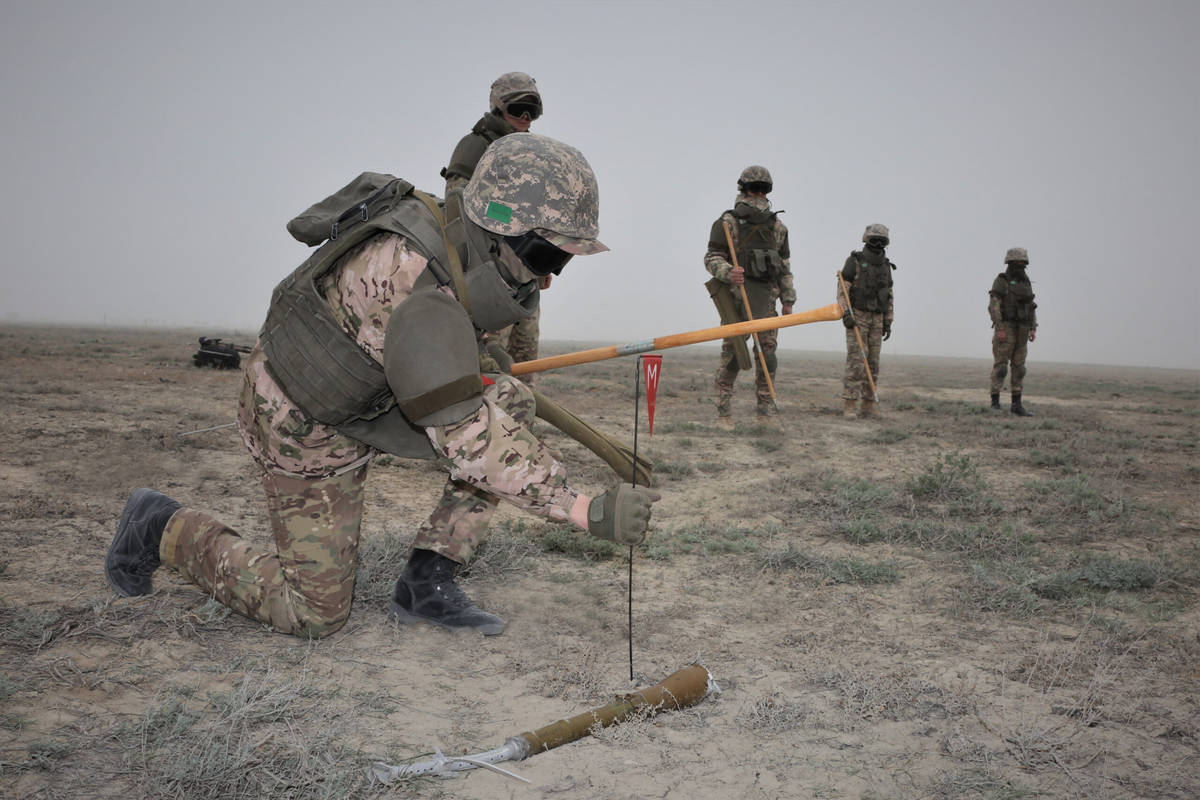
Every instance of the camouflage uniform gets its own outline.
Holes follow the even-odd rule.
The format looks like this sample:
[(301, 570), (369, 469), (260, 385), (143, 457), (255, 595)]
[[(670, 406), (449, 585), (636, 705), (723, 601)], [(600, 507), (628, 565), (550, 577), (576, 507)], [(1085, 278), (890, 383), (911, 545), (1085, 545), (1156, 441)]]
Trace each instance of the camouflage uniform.
[[(886, 275), (886, 279), (880, 278), (888, 287), (885, 303), (878, 296), (862, 301), (856, 301), (853, 310), (855, 327), (845, 330), (847, 354), (843, 382), (843, 399), (852, 403), (862, 398), (864, 402), (873, 401), (873, 395), (857, 337), (861, 336), (872, 378), (878, 386), (882, 342), (894, 319), (894, 300), (891, 290), (891, 270), (895, 268), (882, 252), (877, 255), (868, 250), (853, 251), (844, 263), (841, 275), (852, 300), (857, 297), (854, 289), (856, 280), (863, 280), (863, 270), (874, 269), (878, 275)], [(839, 284), (837, 290), (837, 301), (844, 314), (851, 306)], [(886, 233), (884, 226), (870, 226), (880, 228)]]
[[(445, 190), (447, 197), (453, 191), (462, 189), (468, 182), (487, 147), (499, 138), (517, 132), (516, 128), (505, 119), (500, 107), (504, 100), (533, 94), (541, 98), (533, 79), (523, 73), (506, 73), (494, 82), (489, 100), (492, 107), (458, 143), (451, 156), (450, 164), (440, 172), (446, 180)], [(515, 363), (538, 358), (540, 305), (533, 315), (502, 330), (495, 335), (500, 345)], [(534, 374), (521, 375), (519, 379), (530, 385), (534, 384)]]
[[(237, 419), (243, 440), (262, 470), (275, 548), (258, 547), (206, 513), (187, 507), (176, 512), (166, 527), (160, 547), (161, 560), (235, 610), (287, 633), (319, 638), (341, 628), (349, 612), (363, 504), (363, 486), (373, 449), (309, 417), (289, 399), (267, 370), (263, 351), (257, 346), (248, 358)], [(499, 498), (545, 518), (564, 522), (579, 493), (567, 486), (564, 466), (528, 430), (535, 406), (530, 390), (509, 376), (490, 376), (479, 411), (452, 425), (426, 428), (430, 442), (450, 477), (437, 508), (420, 529), (413, 547), (431, 550), (460, 563), (466, 561), (486, 529)], [(326, 281), (327, 298), (345, 330), (365, 352), (382, 363), (383, 340), (392, 309), (409, 294), (427, 262), (401, 236), (385, 233), (374, 236), (347, 255)]]
[[(1019, 397), (1023, 391), (1023, 378), (1026, 373), (1026, 355), (1031, 332), (1037, 331), (1036, 306), (1031, 286), (1027, 278), (1023, 280), (1012, 279), (1007, 273), (1000, 273), (995, 279), (989, 293), (988, 311), (994, 330), (992, 339), (993, 363), (990, 379), (990, 393), (997, 396), (1003, 389), (1005, 377), (1010, 375), (1010, 391)], [(1005, 304), (1005, 296), (1017, 286), (1029, 294), (1027, 302)], [(1001, 342), (998, 335), (1000, 331), (1005, 331), (1005, 340)]]
[[(769, 281), (754, 281), (762, 284), (751, 302), (751, 311), (755, 319), (777, 316), (775, 304), (776, 298), (785, 306), (794, 305), (796, 297), (790, 266), (790, 252), (787, 227), (775, 217), (772, 242), (782, 259), (782, 269)], [(739, 220), (732, 211), (726, 211), (712, 226), (704, 262), (708, 272), (722, 282), (729, 283), (734, 266), (724, 231), (724, 224), (728, 223), (735, 250), (741, 248)], [(739, 368), (731, 341), (723, 340), (715, 380), (718, 416), (726, 417), (731, 414), (732, 395)], [(756, 396), (758, 412), (763, 415), (773, 412), (773, 402), (756, 346), (754, 352)], [(775, 373), (778, 330), (759, 332), (758, 340), (773, 381)], [(743, 191), (738, 194), (735, 203), (735, 211), (741, 207), (768, 213), (771, 204), (767, 198), (750, 195)], [(740, 289), (731, 287), (736, 307), (742, 320), (747, 319)], [(754, 289), (751, 278), (746, 276), (747, 294)]]

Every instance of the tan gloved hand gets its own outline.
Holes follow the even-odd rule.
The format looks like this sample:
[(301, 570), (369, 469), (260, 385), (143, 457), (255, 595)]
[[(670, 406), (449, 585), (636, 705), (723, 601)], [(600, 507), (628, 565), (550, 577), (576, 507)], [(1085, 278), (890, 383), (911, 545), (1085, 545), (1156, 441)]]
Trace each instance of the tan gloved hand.
[(635, 545), (644, 542), (651, 513), (651, 504), (661, 498), (661, 494), (647, 488), (623, 484), (593, 499), (588, 508), (588, 531), (596, 537), (626, 545)]
[(480, 364), (481, 372), (499, 372), (511, 374), (513, 362), (512, 358), (500, 345), (499, 341), (494, 339), (488, 339), (480, 343)]

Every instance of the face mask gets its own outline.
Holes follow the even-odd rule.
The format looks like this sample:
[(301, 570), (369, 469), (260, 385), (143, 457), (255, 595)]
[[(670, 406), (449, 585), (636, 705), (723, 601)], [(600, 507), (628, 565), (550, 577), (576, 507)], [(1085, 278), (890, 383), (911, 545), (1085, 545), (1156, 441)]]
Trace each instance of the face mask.
[(505, 257), (504, 237), (493, 235), (471, 222), (464, 220), (467, 232), (468, 266), (465, 277), (473, 321), (477, 328), (488, 331), (497, 331), (531, 316), (537, 309), (540, 298), (537, 277), (531, 274), (520, 261)]

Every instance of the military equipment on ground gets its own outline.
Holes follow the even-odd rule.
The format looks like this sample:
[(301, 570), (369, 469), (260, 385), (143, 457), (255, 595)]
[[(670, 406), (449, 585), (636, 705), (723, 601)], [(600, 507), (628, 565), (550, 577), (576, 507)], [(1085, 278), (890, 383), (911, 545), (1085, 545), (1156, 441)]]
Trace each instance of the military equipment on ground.
[(677, 710), (696, 705), (710, 695), (720, 693), (721, 689), (707, 669), (698, 663), (674, 672), (659, 684), (619, 697), (609, 704), (507, 739), (502, 747), (469, 756), (446, 757), (437, 749), (434, 759), (398, 766), (377, 762), (367, 768), (369, 781), (390, 784), (399, 779), (427, 775), (451, 778), (457, 772), (483, 767), (529, 783), (526, 778), (495, 766), (499, 763), (522, 760), (571, 742), (640, 714), (648, 717), (664, 711)]
[(252, 347), (223, 342), (221, 338), (212, 338), (200, 336), (199, 341), (200, 348), (193, 356), (193, 362), (196, 367), (210, 367), (218, 369), (238, 369), (241, 365), (241, 359), (240, 354), (247, 354), (251, 352)]

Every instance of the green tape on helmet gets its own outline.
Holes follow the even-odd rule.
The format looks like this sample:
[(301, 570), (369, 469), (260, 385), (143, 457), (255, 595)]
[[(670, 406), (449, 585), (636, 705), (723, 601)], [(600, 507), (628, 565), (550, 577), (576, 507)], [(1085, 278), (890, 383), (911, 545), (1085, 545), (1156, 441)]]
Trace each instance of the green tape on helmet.
[(487, 217), (498, 221), (505, 224), (511, 222), (513, 213), (513, 208), (494, 201), (488, 203), (485, 214)]

